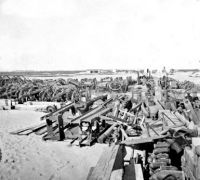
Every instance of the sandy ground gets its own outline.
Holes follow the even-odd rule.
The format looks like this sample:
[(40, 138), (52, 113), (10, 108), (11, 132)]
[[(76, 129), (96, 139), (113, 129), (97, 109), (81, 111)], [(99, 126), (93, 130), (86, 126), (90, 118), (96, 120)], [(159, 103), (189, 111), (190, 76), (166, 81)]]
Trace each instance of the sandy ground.
[(24, 136), (12, 135), (8, 132), (32, 125), (40, 123), (39, 119), (44, 113), (31, 111), (8, 110), (6, 111), (0, 111), (0, 147), (2, 151), (2, 158), (0, 162), (0, 179), (3, 180), (33, 180), (42, 180), (47, 179), (51, 180), (56, 179), (63, 180), (61, 179), (70, 180), (85, 180), (89, 171), (90, 167), (95, 166), (103, 150), (106, 145), (97, 144), (91, 147), (85, 147), (81, 148), (77, 146), (69, 146), (69, 141), (59, 142), (43, 141), (41, 137), (34, 134), (28, 136)]

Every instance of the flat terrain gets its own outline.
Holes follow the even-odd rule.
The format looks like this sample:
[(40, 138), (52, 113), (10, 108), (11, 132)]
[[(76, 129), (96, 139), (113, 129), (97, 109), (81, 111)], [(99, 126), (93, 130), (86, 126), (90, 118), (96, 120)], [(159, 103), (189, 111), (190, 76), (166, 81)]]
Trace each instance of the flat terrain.
[(74, 145), (69, 147), (69, 141), (59, 142), (43, 141), (41, 136), (38, 136), (34, 134), (27, 136), (10, 135), (9, 132), (15, 130), (28, 126), (37, 124), (40, 122), (39, 118), (44, 114), (40, 112), (28, 111), (9, 110), (7, 111), (0, 111), (0, 145), (2, 152), (2, 158), (0, 162), (0, 179), (3, 180), (33, 180), (42, 180), (47, 179), (51, 180), (55, 179), (76, 180), (85, 180), (89, 171), (90, 167), (95, 166), (103, 150), (106, 145), (97, 144), (91, 147), (85, 147), (81, 148)]

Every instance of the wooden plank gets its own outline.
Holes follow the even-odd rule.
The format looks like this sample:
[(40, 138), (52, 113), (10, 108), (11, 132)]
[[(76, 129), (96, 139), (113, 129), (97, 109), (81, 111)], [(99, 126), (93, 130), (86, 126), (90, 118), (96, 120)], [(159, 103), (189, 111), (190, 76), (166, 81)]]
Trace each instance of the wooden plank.
[(33, 131), (29, 129), (27, 130), (19, 133), (16, 135), (28, 135), (32, 133), (33, 133)]
[(71, 120), (71, 123), (80, 123), (81, 120), (89, 117), (96, 114), (98, 112), (102, 109), (102, 107), (98, 107), (100, 106), (96, 107), (93, 109), (92, 109), (89, 111)]
[(191, 110), (190, 111), (192, 118), (192, 120), (196, 126), (197, 125), (200, 124), (200, 121), (192, 106), (189, 100), (187, 99), (185, 99), (184, 102), (184, 104), (187, 110)]
[(145, 116), (145, 117), (149, 117), (150, 116), (150, 112), (145, 109), (147, 108), (145, 108), (143, 103), (142, 102), (141, 109), (142, 111)]
[(135, 164), (135, 180), (144, 180), (143, 172), (142, 169), (141, 164)]
[(130, 164), (129, 165), (125, 167), (124, 178), (124, 180), (135, 180), (136, 179), (135, 175), (136, 177), (135, 172), (135, 165), (134, 160), (132, 157), (130, 160)]
[[(112, 107), (109, 108), (105, 106), (107, 105), (113, 101), (113, 98), (109, 98), (111, 99), (106, 100), (104, 103), (99, 106), (94, 108), (87, 112), (71, 120), (71, 123), (79, 123), (83, 120), (90, 118), (91, 121), (91, 118), (97, 117), (97, 112), (99, 117), (100, 116), (103, 115), (112, 110)], [(120, 97), (117, 98), (120, 99)]]
[[(124, 162), (129, 162), (133, 157), (134, 152), (133, 154), (134, 151), (133, 148), (128, 146), (125, 146), (125, 153), (123, 154), (125, 154), (124, 158)], [(131, 162), (130, 161), (130, 163), (131, 163)]]
[(113, 171), (112, 171), (111, 175), (110, 180), (122, 180), (123, 178), (123, 169), (118, 169)]
[[(162, 115), (164, 116), (169, 120), (175, 125), (176, 123), (164, 112), (162, 112)], [(163, 117), (163, 118), (164, 118), (165, 117)]]
[(156, 102), (156, 104), (159, 104), (162, 109), (165, 109), (164, 105), (158, 100), (154, 102)]
[(98, 111), (95, 111), (95, 112), (85, 117), (81, 117), (80, 121), (84, 121), (91, 122), (93, 119), (102, 115), (104, 115), (112, 110), (112, 108), (102, 108)]
[(124, 149), (124, 147), (122, 146), (120, 146), (116, 156), (112, 172), (110, 178), (110, 180), (122, 180), (124, 171), (123, 169), (124, 163), (123, 156), (124, 154), (122, 153)]
[[(158, 120), (154, 123), (151, 124), (152, 128), (153, 126), (155, 130), (160, 134), (166, 130), (170, 129), (168, 128), (173, 128), (180, 127), (185, 125), (185, 121), (187, 121), (183, 119), (184, 117), (177, 112), (173, 113), (171, 111), (167, 110), (160, 110), (159, 113), (159, 115), (163, 121), (162, 123), (160, 120)], [(165, 125), (163, 126), (158, 126), (159, 124), (157, 123), (160, 123), (160, 125)]]
[(38, 128), (42, 126), (45, 126), (47, 124), (45, 123), (40, 123), (42, 124), (30, 126), (25, 128), (19, 129), (15, 131), (9, 132), (12, 134), (17, 134), (28, 130), (32, 130)]
[(189, 125), (189, 121), (182, 115), (177, 111), (175, 113), (174, 111), (174, 116), (178, 118), (177, 119), (181, 122), (183, 123), (181, 124), (185, 124), (183, 125), (188, 126)]
[(123, 122), (127, 123), (127, 121), (122, 119), (118, 117), (115, 117), (109, 114), (108, 113), (108, 117), (112, 119), (112, 121), (119, 122)]
[(122, 135), (123, 138), (121, 139), (125, 140), (129, 137), (128, 136), (123, 128), (123, 127), (120, 128)]
[[(198, 118), (200, 120), (200, 109), (199, 108), (195, 108), (194, 111)], [(199, 122), (200, 125), (200, 121)]]
[(147, 122), (146, 124), (147, 128), (150, 130), (151, 129), (158, 137), (159, 135), (152, 126), (150, 126)]
[(133, 112), (134, 111), (142, 105), (142, 102), (139, 102), (137, 105), (131, 108), (130, 112)]
[(91, 180), (110, 180), (111, 175), (112, 171), (113, 170), (117, 155), (120, 153), (121, 149), (119, 145), (113, 145), (115, 146), (107, 147), (105, 150), (102, 154), (90, 176), (86, 179)]
[(160, 136), (145, 137), (141, 137), (137, 138), (139, 137), (134, 138), (136, 137), (132, 138), (128, 138), (128, 140), (122, 141), (121, 144), (129, 145), (129, 146), (137, 144), (150, 143), (154, 141), (155, 140), (165, 138), (169, 136), (170, 135), (158, 135)]
[(121, 142), (121, 144), (130, 145), (141, 144), (145, 143), (149, 143), (153, 141), (153, 139), (149, 137), (149, 138), (135, 137), (137, 138), (129, 138), (126, 140)]

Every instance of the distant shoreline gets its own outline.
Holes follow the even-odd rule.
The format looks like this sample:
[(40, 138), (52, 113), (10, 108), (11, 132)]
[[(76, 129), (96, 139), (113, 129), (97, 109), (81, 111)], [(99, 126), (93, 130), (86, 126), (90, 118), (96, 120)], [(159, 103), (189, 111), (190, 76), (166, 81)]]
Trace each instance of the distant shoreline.
[(83, 72), (84, 71), (7, 71), (3, 72), (0, 72), (0, 75), (16, 76), (23, 76), (38, 77), (38, 76), (43, 77), (59, 76), (67, 76), (73, 74), (75, 74)]
[(134, 73), (137, 71), (135, 70), (117, 70), (117, 72), (113, 72), (112, 70), (105, 70), (99, 69), (98, 72), (93, 72), (91, 73), (89, 72), (94, 70), (81, 70), (63, 71), (7, 71), (1, 72), (0, 70), (0, 76), (17, 76), (34, 77), (67, 77), (77, 75), (111, 75), (123, 73)]

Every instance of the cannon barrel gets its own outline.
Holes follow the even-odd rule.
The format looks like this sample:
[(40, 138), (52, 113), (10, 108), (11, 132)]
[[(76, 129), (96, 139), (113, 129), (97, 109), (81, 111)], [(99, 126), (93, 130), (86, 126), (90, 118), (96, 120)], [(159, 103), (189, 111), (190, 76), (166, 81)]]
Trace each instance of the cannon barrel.
[(99, 144), (100, 143), (103, 143), (106, 138), (112, 133), (114, 129), (118, 124), (119, 123), (114, 123), (111, 127), (106, 130), (98, 139)]
[(57, 115), (61, 113), (61, 114), (66, 111), (73, 107), (74, 105), (74, 103), (69, 103), (71, 104), (68, 104), (59, 109), (54, 112), (52, 112), (48, 114), (41, 117), (40, 119), (43, 120), (52, 116), (53, 116)]

